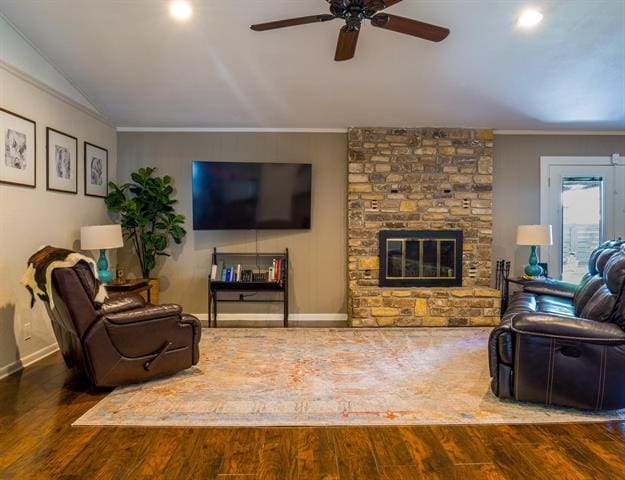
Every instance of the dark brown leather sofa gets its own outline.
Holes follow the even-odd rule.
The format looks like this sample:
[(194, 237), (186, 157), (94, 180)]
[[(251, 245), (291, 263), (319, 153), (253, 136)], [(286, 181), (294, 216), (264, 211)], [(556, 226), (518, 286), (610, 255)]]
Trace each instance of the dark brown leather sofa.
[(58, 268), (53, 271), (51, 294), (53, 298), (54, 308), (45, 302), (60, 349), (68, 367), (75, 367), (97, 387), (113, 387), (118, 385), (139, 382), (188, 368), (197, 363), (199, 359), (200, 322), (193, 316), (183, 314), (179, 305), (156, 305), (146, 304), (141, 296), (135, 294), (112, 296), (100, 307), (93, 302), (96, 288), (94, 276), (87, 263), (81, 262), (71, 268)]
[(516, 400), (596, 410), (625, 408), (625, 330), (625, 246), (620, 242), (606, 242), (592, 253), (589, 262), (589, 270), (577, 287), (557, 281), (537, 281), (528, 283), (522, 292), (514, 295), (499, 325), (491, 334), (489, 344), (490, 373), (492, 378), (491, 389), (499, 398), (512, 398)]

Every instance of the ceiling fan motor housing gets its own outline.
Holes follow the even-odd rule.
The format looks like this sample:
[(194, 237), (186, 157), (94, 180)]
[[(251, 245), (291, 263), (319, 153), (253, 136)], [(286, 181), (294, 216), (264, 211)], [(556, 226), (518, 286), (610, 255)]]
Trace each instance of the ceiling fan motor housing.
[(344, 19), (349, 30), (351, 31), (360, 29), (363, 20), (372, 18), (378, 10), (385, 8), (383, 1), (364, 2), (366, 0), (334, 0), (330, 5), (330, 10), (333, 15), (338, 18)]

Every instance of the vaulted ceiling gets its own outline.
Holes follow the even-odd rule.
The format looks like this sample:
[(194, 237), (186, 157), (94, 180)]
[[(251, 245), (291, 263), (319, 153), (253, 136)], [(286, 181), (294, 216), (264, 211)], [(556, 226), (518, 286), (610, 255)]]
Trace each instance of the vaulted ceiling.
[[(327, 3), (323, 0), (191, 0), (195, 15), (186, 23), (175, 22), (168, 14), (168, 2), (152, 0), (0, 0), (0, 11), (92, 101), (118, 126), (147, 127), (191, 127), (338, 128), (352, 125), (489, 127), (501, 129), (562, 129), (625, 130), (625, 0), (492, 1), (488, 0), (406, 0), (389, 8), (387, 12), (449, 27), (452, 33), (441, 43), (433, 43), (366, 25), (362, 31), (355, 59), (340, 63), (333, 60), (340, 20), (264, 32), (252, 32), (249, 24), (327, 12)], [(520, 12), (531, 4), (544, 12), (544, 21), (532, 30), (522, 30), (514, 24)]]

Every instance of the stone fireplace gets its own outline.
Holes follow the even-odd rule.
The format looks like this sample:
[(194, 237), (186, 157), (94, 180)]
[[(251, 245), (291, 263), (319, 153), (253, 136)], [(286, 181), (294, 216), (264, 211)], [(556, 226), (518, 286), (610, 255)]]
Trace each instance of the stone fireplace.
[(488, 130), (422, 128), (418, 129), (352, 128), (349, 132), (349, 171), (348, 200), (349, 317), (352, 326), (448, 326), (495, 325), (499, 323), (499, 291), (490, 288), (492, 265), (492, 164), (493, 132)]

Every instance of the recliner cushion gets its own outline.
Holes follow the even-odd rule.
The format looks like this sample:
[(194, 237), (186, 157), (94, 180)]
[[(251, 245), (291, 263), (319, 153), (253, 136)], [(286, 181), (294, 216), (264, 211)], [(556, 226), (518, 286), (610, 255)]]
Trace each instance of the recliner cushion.
[(586, 272), (582, 277), (578, 285), (574, 294), (573, 300), (573, 304), (576, 305), (578, 304), (578, 300), (580, 295), (584, 289), (587, 284), (593, 277), (589, 272)]
[(576, 313), (581, 316), (581, 313), (588, 302), (597, 291), (604, 283), (603, 279), (600, 275), (595, 275), (587, 282), (579, 292), (577, 298), (574, 298), (574, 305)]
[(574, 309), (572, 305), (567, 305), (547, 303), (538, 303), (537, 312), (551, 314), (555, 315), (570, 316), (574, 317), (575, 313)]
[(605, 268), (611, 257), (619, 251), (618, 249), (610, 248), (604, 250), (597, 256), (596, 263), (596, 269), (599, 275), (603, 275)]
[(565, 298), (551, 295), (540, 295), (537, 299), (537, 303), (543, 303), (547, 304), (547, 303), (555, 305), (562, 305), (572, 307), (572, 299)]
[(590, 254), (588, 262), (588, 272), (593, 276), (597, 274), (598, 272), (596, 268), (596, 262), (597, 258), (601, 253), (605, 247), (603, 243), (601, 246), (596, 249)]
[(603, 274), (603, 278), (606, 285), (612, 294), (620, 294), (625, 280), (625, 253), (620, 252), (611, 257), (605, 267)]
[(595, 293), (587, 303), (580, 315), (583, 318), (601, 322), (605, 322), (610, 320), (616, 301), (616, 296), (610, 291), (606, 285), (602, 285)]

